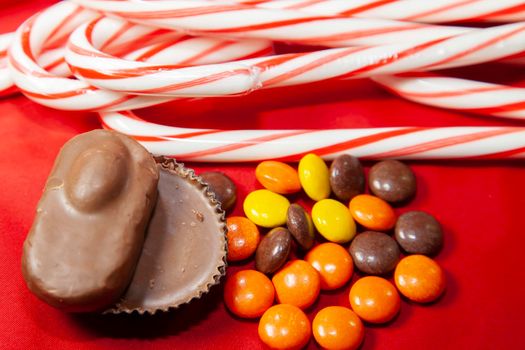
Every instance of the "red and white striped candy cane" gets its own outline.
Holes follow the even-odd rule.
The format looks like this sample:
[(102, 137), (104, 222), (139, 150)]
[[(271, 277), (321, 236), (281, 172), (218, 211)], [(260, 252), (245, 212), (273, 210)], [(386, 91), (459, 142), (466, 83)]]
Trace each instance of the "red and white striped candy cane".
[(132, 22), (208, 35), (215, 35), (239, 38), (257, 38), (311, 45), (323, 45), (333, 47), (343, 47), (361, 45), (379, 45), (410, 42), (415, 45), (426, 42), (446, 38), (473, 30), (472, 28), (434, 25), (368, 18), (347, 18), (339, 16), (324, 16), (296, 10), (262, 8), (250, 5), (198, 0), (193, 1), (181, 0), (125, 1), (103, 0), (72, 0), (83, 6), (124, 18)]
[(105, 33), (103, 20), (98, 20), (88, 24), (84, 24), (72, 33), (66, 52), (66, 59), (76, 76), (93, 85), (107, 90), (137, 94), (180, 96), (211, 95), (219, 95), (235, 91), (239, 93), (248, 92), (255, 88), (261, 88), (295, 85), (336, 78), (358, 78), (418, 70), (430, 70), (462, 66), (496, 60), (525, 51), (525, 23), (502, 25), (464, 34), (415, 47), (410, 44), (397, 44), (385, 46), (332, 49), (305, 53), (280, 55), (239, 61), (235, 63), (257, 74), (257, 85), (246, 85), (244, 90), (233, 82), (231, 86), (226, 86), (222, 80), (220, 86), (213, 84), (216, 75), (221, 76), (231, 71), (231, 66), (227, 64), (195, 67), (199, 72), (198, 79), (188, 82), (182, 78), (182, 82), (177, 81), (177, 73), (185, 70), (169, 65), (156, 65), (143, 62), (127, 61), (102, 52), (95, 44), (100, 40), (95, 33)]
[[(59, 77), (43, 69), (37, 62), (38, 54), (46, 44), (46, 32), (34, 31), (35, 25), (47, 23), (47, 32), (52, 31), (54, 25), (60, 25), (52, 19), (61, 18), (56, 12), (63, 11), (62, 17), (76, 10), (78, 6), (67, 2), (62, 2), (26, 21), (19, 29), (10, 50), (11, 66), (11, 74), (14, 80), (26, 95), (37, 102), (54, 108), (76, 110), (127, 109), (148, 106), (168, 101), (170, 98), (162, 97), (136, 96), (98, 89), (83, 81)], [(177, 47), (176, 56), (170, 60), (171, 64), (186, 64), (190, 61), (196, 63), (219, 58), (227, 60), (255, 56), (269, 52), (271, 45), (268, 41), (246, 41), (239, 43), (217, 39), (204, 40), (180, 35), (163, 31), (162, 35), (171, 35), (172, 42), (168, 40), (158, 42), (158, 29), (139, 25), (134, 25), (115, 19), (103, 18), (105, 34), (99, 38), (98, 44), (112, 52), (121, 48), (131, 51), (130, 43), (141, 44), (153, 40), (154, 43), (140, 50), (138, 59), (162, 60), (161, 52), (165, 49), (173, 53), (173, 47)]]
[(99, 114), (104, 127), (132, 136), (144, 145), (152, 153), (172, 156), (185, 161), (234, 162), (258, 161), (269, 159), (277, 159), (287, 161), (296, 161), (308, 153), (315, 153), (328, 160), (332, 159), (343, 153), (350, 153), (360, 158), (371, 159), (397, 158), (402, 159), (448, 159), (481, 158), (497, 159), (512, 158), (525, 158), (525, 127), (445, 127), (441, 128), (403, 127), (321, 130), (235, 130), (193, 129), (167, 126), (147, 122), (128, 112), (111, 112)]
[(234, 0), (235, 3), (249, 4), (272, 9), (292, 9), (320, 15), (335, 16), (333, 15), (372, 18), (379, 18), (428, 23), (475, 22), (516, 22), (525, 20), (525, 3), (521, 0), (434, 0), (430, 1), (412, 0)]
[(8, 59), (7, 52), (10, 44), (15, 33), (0, 34), (0, 96), (5, 96), (17, 91), (13, 84), (13, 82), (9, 74), (8, 63)]
[(520, 119), (525, 119), (525, 88), (521, 88), (475, 81), (464, 79), (445, 77), (421, 73), (412, 73), (405, 75), (383, 76), (372, 78), (377, 82), (397, 94), (409, 100), (424, 104), (443, 108), (456, 109), (466, 112)]

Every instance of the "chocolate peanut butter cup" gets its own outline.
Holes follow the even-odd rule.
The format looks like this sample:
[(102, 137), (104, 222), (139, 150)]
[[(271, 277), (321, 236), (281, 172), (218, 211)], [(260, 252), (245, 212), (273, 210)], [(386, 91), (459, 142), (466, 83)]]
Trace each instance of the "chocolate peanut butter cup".
[(103, 130), (95, 130), (77, 136), (68, 141), (60, 150), (37, 207), (35, 219), (24, 244), (22, 260), (22, 273), (28, 287), (35, 295), (54, 307), (73, 312), (91, 312), (103, 310), (116, 302), (130, 283), (142, 249), (146, 227), (157, 199), (158, 167), (149, 152), (133, 139), (115, 132)]
[(116, 305), (105, 312), (110, 313), (131, 313), (135, 311), (140, 314), (147, 313), (152, 314), (158, 311), (166, 311), (180, 306), (200, 297), (209, 291), (212, 286), (216, 285), (225, 274), (227, 247), (224, 213), (215, 197), (206, 184), (191, 170), (169, 158), (156, 157), (157, 166), (160, 172), (157, 202), (149, 224), (141, 256), (129, 287)]

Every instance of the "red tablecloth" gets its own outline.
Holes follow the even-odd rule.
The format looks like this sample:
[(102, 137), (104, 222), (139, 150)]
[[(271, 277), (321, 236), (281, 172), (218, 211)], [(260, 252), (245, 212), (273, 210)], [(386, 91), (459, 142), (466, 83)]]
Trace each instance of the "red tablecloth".
[[(400, 213), (410, 209), (422, 209), (432, 213), (442, 222), (445, 233), (445, 246), (437, 259), (446, 271), (448, 283), (446, 295), (434, 305), (422, 306), (404, 302), (399, 316), (387, 326), (367, 326), (363, 349), (463, 349), (524, 348), (523, 332), (525, 305), (525, 227), (523, 218), (525, 209), (525, 167), (523, 162), (440, 162), (410, 162), (418, 178), (418, 196), (408, 206), (396, 209)], [(0, 99), (0, 288), (2, 311), (0, 315), (0, 349), (176, 349), (262, 348), (257, 336), (257, 322), (236, 319), (225, 310), (220, 289), (181, 311), (152, 317), (76, 316), (63, 313), (43, 304), (27, 291), (20, 273), (21, 246), (32, 222), (35, 208), (54, 158), (62, 144), (72, 136), (100, 126), (95, 115), (51, 110), (40, 106), (21, 96)], [(391, 96), (368, 81), (346, 81), (255, 93), (243, 98), (218, 99), (154, 108), (144, 114), (152, 120), (174, 123), (181, 126), (231, 128), (323, 128), (410, 125), (433, 126), (460, 125), (504, 125), (501, 120), (465, 115), (416, 105)], [(237, 181), (240, 198), (258, 186), (254, 177), (254, 166), (249, 164), (189, 164), (198, 170), (221, 169)], [(53, 1), (28, 1), (17, 4), (3, 1), (0, 16), (0, 32), (14, 29), (24, 18)], [(488, 68), (462, 70), (461, 75), (475, 77), (482, 71), (486, 78), (519, 84), (525, 75), (514, 69), (492, 66)], [(332, 304), (348, 305), (348, 286), (335, 293), (323, 293), (319, 301), (308, 313), (311, 320), (319, 308)], [(242, 214), (242, 201), (238, 201), (234, 214)], [(237, 265), (230, 268), (228, 273), (244, 267)], [(508, 124), (525, 126), (516, 121)]]

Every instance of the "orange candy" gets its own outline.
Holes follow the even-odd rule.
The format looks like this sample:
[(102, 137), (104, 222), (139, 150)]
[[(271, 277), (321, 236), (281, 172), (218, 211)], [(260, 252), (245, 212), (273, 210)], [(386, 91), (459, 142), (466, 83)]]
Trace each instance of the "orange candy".
[(320, 276), (321, 285), (321, 289), (326, 290), (333, 290), (341, 287), (349, 281), (353, 273), (353, 261), (348, 251), (340, 245), (330, 242), (321, 244), (311, 249), (305, 257), (305, 260), (313, 266), (318, 272)]
[(288, 164), (276, 161), (262, 161), (256, 168), (255, 174), (258, 181), (267, 189), (280, 194), (288, 194), (297, 192), (301, 190), (301, 183), (300, 185), (298, 174), (296, 170)]
[(269, 347), (273, 349), (285, 349), (290, 350), (303, 348), (309, 341), (311, 334), (311, 328), (309, 320), (302, 310), (295, 306), (287, 304), (279, 304), (271, 307), (264, 313), (260, 320), (258, 328), (258, 333), (261, 340)]
[(355, 196), (350, 202), (349, 207), (353, 218), (359, 223), (368, 229), (380, 231), (386, 231), (392, 229), (396, 222), (396, 216), (393, 209), (386, 201), (374, 196), (365, 194)]
[(389, 321), (399, 312), (401, 303), (399, 295), (394, 285), (382, 277), (371, 276), (360, 278), (352, 287), (349, 296), (350, 303), (355, 313), (362, 319), (371, 323), (384, 323)]
[(364, 326), (358, 316), (351, 310), (345, 307), (337, 306), (331, 306), (320, 310), (314, 318), (312, 328), (314, 337), (320, 346), (325, 349), (352, 350), (357, 349), (361, 343), (364, 337)]
[(227, 279), (224, 291), (224, 301), (229, 310), (237, 316), (245, 318), (253, 318), (261, 316), (273, 303), (275, 294), (274, 288), (268, 277), (258, 271), (252, 270), (244, 270), (236, 273)]
[(446, 285), (445, 274), (439, 265), (433, 260), (423, 255), (412, 255), (404, 258), (399, 262), (395, 270), (395, 282), (398, 289), (404, 296), (413, 301), (423, 303), (434, 301), (443, 293)]
[(272, 279), (277, 297), (278, 302), (282, 304), (290, 304), (298, 307), (302, 309), (306, 309), (314, 303), (318, 296), (320, 291), (320, 277), (317, 271), (307, 262), (303, 260), (294, 260), (286, 264), (281, 270), (276, 273)]
[(228, 217), (226, 222), (227, 228), (228, 253), (227, 260), (230, 261), (237, 261), (245, 259), (251, 256), (255, 251), (260, 240), (260, 234), (256, 225), (247, 218), (239, 216)]

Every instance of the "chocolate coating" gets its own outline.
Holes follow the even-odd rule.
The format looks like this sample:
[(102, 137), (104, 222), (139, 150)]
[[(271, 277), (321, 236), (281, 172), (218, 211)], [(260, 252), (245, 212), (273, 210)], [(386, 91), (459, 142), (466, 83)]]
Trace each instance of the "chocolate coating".
[(143, 249), (133, 278), (127, 290), (117, 305), (108, 312), (125, 312), (154, 313), (160, 310), (165, 311), (175, 308), (196, 298), (209, 291), (210, 287), (218, 282), (225, 271), (226, 247), (226, 227), (223, 212), (214, 200), (208, 196), (208, 189), (201, 179), (193, 174), (193, 170), (185, 168), (171, 159), (156, 157), (160, 174), (158, 186), (159, 193), (156, 205), (149, 224)]
[(336, 196), (338, 198), (343, 201), (347, 201), (359, 194), (363, 193), (365, 188), (365, 175), (361, 164), (358, 158), (345, 154), (337, 157), (332, 163), (330, 169), (330, 183), (332, 190)]
[(278, 227), (273, 229), (262, 239), (257, 248), (255, 258), (255, 269), (266, 274), (270, 274), (275, 272), (283, 266), (287, 260), (291, 250), (292, 238), (290, 233), (286, 228)]
[(430, 255), (436, 254), (441, 249), (443, 242), (443, 237), (441, 225), (439, 223), (432, 215), (421, 211), (411, 211), (401, 215), (398, 219), (395, 229), (395, 237), (400, 246), (408, 253)]
[(233, 181), (226, 175), (220, 172), (215, 172), (211, 171), (209, 172), (205, 172), (201, 174), (202, 180), (208, 184), (209, 188), (215, 195), (217, 200), (221, 203), (223, 210), (227, 211), (235, 204), (236, 198), (236, 187)]
[(293, 204), (289, 206), (287, 214), (287, 226), (289, 231), (301, 248), (305, 250), (309, 250), (313, 246), (315, 238), (315, 234), (314, 227), (312, 220), (310, 216), (303, 207), (298, 204)]
[(53, 306), (70, 311), (97, 311), (117, 301), (130, 282), (141, 251), (144, 240), (145, 228), (156, 200), (158, 179), (159, 175), (154, 159), (142, 146), (132, 139), (119, 133), (102, 130), (95, 130), (77, 136), (67, 142), (58, 155), (37, 208), (34, 223), (24, 244), (22, 260), (22, 272), (28, 287), (38, 297)]
[(399, 202), (404, 201), (414, 196), (417, 188), (415, 175), (409, 167), (403, 163), (396, 160), (386, 160), (377, 163), (371, 167), (369, 174), (369, 186), (372, 192), (377, 196), (389, 202)]
[(400, 250), (395, 240), (391, 237), (384, 233), (372, 231), (366, 231), (356, 236), (352, 242), (349, 249), (350, 253), (357, 268), (361, 271), (367, 274), (378, 275), (386, 274), (394, 269), (400, 257)]

